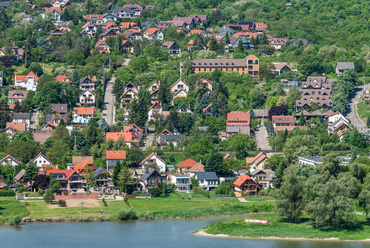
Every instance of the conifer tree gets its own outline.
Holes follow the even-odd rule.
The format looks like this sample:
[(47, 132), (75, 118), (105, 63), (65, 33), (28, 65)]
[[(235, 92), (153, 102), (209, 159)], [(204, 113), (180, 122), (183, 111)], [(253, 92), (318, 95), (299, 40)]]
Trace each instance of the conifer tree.
[(79, 73), (77, 69), (75, 69), (72, 74), (72, 78), (71, 80), (74, 86), (75, 85), (76, 87), (80, 87), (79, 86), (80, 77), (79, 79)]
[(221, 116), (221, 112), (220, 112), (218, 103), (216, 99), (213, 99), (212, 103), (211, 108), (210, 110), (212, 115), (217, 118)]
[(120, 161), (118, 160), (116, 160), (116, 164), (113, 171), (112, 178), (112, 182), (114, 186), (117, 186), (118, 184), (118, 176), (121, 170), (121, 166), (122, 168)]

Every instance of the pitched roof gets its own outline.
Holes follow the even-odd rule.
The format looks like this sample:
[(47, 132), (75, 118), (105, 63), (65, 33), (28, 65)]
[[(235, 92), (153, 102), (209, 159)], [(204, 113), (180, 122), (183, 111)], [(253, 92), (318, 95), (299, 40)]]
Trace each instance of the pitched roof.
[(117, 151), (111, 150), (113, 151), (106, 151), (106, 159), (109, 160), (119, 160), (126, 159), (126, 151), (115, 150)]
[(106, 132), (106, 140), (110, 140), (110, 139), (114, 141), (114, 142), (121, 138), (126, 142), (132, 142), (132, 137), (133, 137), (131, 132)]
[(252, 180), (254, 181), (250, 176), (243, 174), (245, 175), (241, 175), (234, 183), (234, 185), (237, 185), (235, 186), (241, 187), (241, 186), (244, 182), (248, 180)]
[(231, 153), (227, 153), (223, 158), (224, 159), (232, 159), (236, 160), (236, 157), (233, 157), (229, 154)]
[(92, 172), (91, 176), (94, 177), (98, 176), (100, 173), (111, 173), (109, 172), (105, 169), (102, 167), (100, 167), (98, 168), (94, 171)]
[(8, 94), (8, 100), (9, 98), (14, 99), (20, 99), (27, 98), (28, 91), (22, 91), (17, 90), (13, 91), (9, 91)]
[(93, 163), (94, 162), (89, 161), (91, 160), (86, 159), (84, 160), (80, 163), (73, 165), (73, 169), (78, 173), (82, 172), (86, 166), (89, 166), (93, 168), (93, 169), (97, 169), (96, 168)]
[(276, 173), (270, 169), (259, 169), (255, 170), (252, 172), (251, 173), (252, 176), (254, 176), (260, 173), (266, 174), (267, 178), (268, 179), (270, 180), (274, 178), (275, 176), (276, 178)]
[(9, 158), (15, 162), (19, 164), (22, 163), (9, 154), (8, 155), (4, 157), (4, 158), (0, 160), (0, 164), (1, 163)]
[(286, 124), (295, 124), (294, 119), (294, 117), (290, 115), (274, 115), (276, 116), (272, 116), (272, 121), (273, 123)]
[(209, 109), (211, 108), (212, 104), (211, 102), (206, 108), (203, 108), (203, 113), (204, 113)]
[(119, 25), (120, 28), (125, 29), (130, 28), (137, 27), (137, 24), (134, 22), (121, 22)]
[(67, 113), (68, 111), (67, 104), (61, 104), (57, 103), (59, 104), (51, 104), (52, 111), (54, 111), (60, 113)]
[(87, 20), (103, 20), (103, 16), (100, 14), (87, 14), (89, 15), (85, 15), (84, 18)]
[(337, 66), (339, 70), (342, 70), (355, 69), (355, 67), (354, 62), (337, 62)]
[(196, 165), (197, 163), (197, 162), (190, 158), (187, 159), (178, 164), (177, 167), (184, 168), (192, 167)]
[(133, 123), (127, 126), (124, 126), (124, 132), (128, 132), (129, 131), (133, 128), (137, 129), (137, 130), (143, 134), (144, 132), (144, 130), (136, 125), (136, 124)]
[(30, 113), (13, 113), (13, 120), (16, 119), (30, 119)]
[(160, 31), (158, 28), (150, 28), (148, 29), (143, 33), (149, 35), (153, 35), (155, 32)]
[(93, 156), (72, 156), (72, 165), (74, 165), (80, 163), (86, 159), (90, 161), (91, 162), (93, 162), (94, 161)]
[(154, 155), (155, 155), (157, 159), (158, 159), (164, 163), (166, 164), (165, 160), (164, 160), (158, 156), (156, 152), (153, 152), (149, 155), (143, 160), (141, 162), (139, 165), (142, 165), (143, 164)]
[(268, 113), (269, 109), (253, 109), (253, 110), (255, 117), (266, 117), (264, 118), (268, 117)]
[(91, 25), (94, 26), (91, 22), (88, 22), (86, 23), (80, 28), (84, 29), (89, 26)]
[(61, 14), (62, 12), (61, 8), (57, 8), (54, 7), (50, 8), (45, 8), (45, 13), (53, 12), (55, 10), (57, 13)]
[(18, 181), (22, 179), (26, 171), (24, 170), (26, 169), (23, 169), (13, 178)]
[[(46, 171), (46, 175), (49, 175), (50, 173), (55, 174), (64, 174), (65, 176), (65, 178), (56, 178), (57, 180), (62, 181), (67, 181), (74, 173), (78, 173), (76, 171), (72, 169), (66, 170), (52, 169), (54, 170), (48, 170)], [(45, 172), (41, 171), (40, 170), (39, 174), (43, 174)]]
[(144, 174), (140, 177), (140, 181), (144, 181), (149, 178), (152, 174), (156, 173), (160, 175), (159, 171), (152, 168), (150, 168), (149, 172), (148, 172)]
[(227, 113), (227, 125), (240, 126), (249, 126), (250, 124), (250, 113), (246, 112), (229, 112), (231, 113)]
[(73, 110), (77, 112), (78, 115), (94, 115), (94, 111), (95, 107), (74, 107)]
[(195, 175), (199, 181), (200, 178), (202, 180), (203, 179), (207, 181), (210, 180), (218, 180), (218, 178), (215, 172), (195, 172)]
[(37, 77), (37, 75), (33, 72), (32, 71), (30, 72), (26, 75), (15, 75), (15, 76), (14, 80), (17, 81), (27, 81), (27, 77), (34, 77), (34, 81), (38, 81), (39, 77)]
[(53, 162), (44, 155), (43, 155), (41, 151), (34, 159), (30, 160), (29, 164), (30, 163), (34, 161), (34, 160), (40, 156), (41, 156), (51, 164), (53, 164)]
[(189, 15), (189, 17), (193, 18), (200, 17), (198, 18), (202, 21), (205, 21), (207, 19), (207, 15)]
[(154, 102), (150, 108), (149, 107), (148, 111), (152, 109), (153, 108), (160, 108), (161, 110), (162, 107), (158, 101), (157, 101), (155, 102)]
[(268, 157), (262, 152), (261, 152), (254, 157), (246, 157), (246, 164), (251, 164), (255, 163), (257, 165), (266, 158)]
[(195, 30), (191, 30), (188, 34), (188, 36), (195, 34), (201, 34), (206, 33), (202, 30), (194, 29)]
[(24, 122), (17, 122), (19, 123), (11, 122), (7, 122), (7, 127), (12, 127), (19, 131), (23, 132), (26, 131), (26, 123)]
[(59, 75), (57, 76), (56, 76), (55, 80), (61, 82), (71, 83), (72, 81), (65, 75)]
[(190, 168), (188, 171), (192, 173), (199, 172), (205, 172), (204, 167), (205, 166), (200, 163), (197, 163), (197, 164)]
[(163, 134), (166, 135), (167, 134), (172, 135), (174, 134), (169, 131), (170, 130), (164, 129), (161, 133), (156, 136), (157, 137), (158, 137)]
[(52, 136), (52, 132), (48, 132), (38, 133), (34, 132), (36, 133), (33, 133), (33, 139), (37, 142), (39, 142), (39, 145), (44, 145), (45, 141)]

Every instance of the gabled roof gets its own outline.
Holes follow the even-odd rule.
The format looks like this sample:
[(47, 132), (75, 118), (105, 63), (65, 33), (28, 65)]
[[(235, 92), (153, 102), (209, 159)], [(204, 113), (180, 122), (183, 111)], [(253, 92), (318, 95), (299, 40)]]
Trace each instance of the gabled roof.
[(184, 103), (183, 103), (175, 110), (178, 111), (180, 110), (184, 107), (189, 110), (191, 111), (191, 109)]
[(100, 14), (87, 14), (89, 15), (85, 15), (84, 18), (87, 20), (103, 20), (103, 16)]
[(204, 113), (210, 109), (212, 105), (212, 103), (211, 103), (205, 108), (203, 108), (203, 113)]
[(156, 137), (160, 137), (158, 136), (165, 134), (163, 135), (170, 134), (168, 135), (172, 135), (174, 134), (169, 131), (170, 130), (164, 129), (161, 133), (156, 136)]
[(132, 47), (133, 47), (133, 46), (130, 41), (126, 40), (122, 40), (122, 43), (120, 44), (125, 45), (126, 44)]
[(80, 163), (86, 159), (90, 161), (91, 162), (93, 162), (94, 161), (93, 156), (72, 156), (72, 165), (74, 165)]
[(203, 166), (200, 162), (198, 163), (192, 167), (188, 170), (190, 173), (202, 172), (206, 172), (204, 170), (204, 164)]
[(355, 67), (354, 62), (337, 62), (337, 65), (336, 65), (339, 70), (342, 70), (355, 69)]
[(250, 176), (243, 174), (245, 175), (241, 175), (234, 183), (234, 185), (237, 185), (235, 186), (241, 187), (244, 182), (248, 180), (252, 180), (255, 184), (257, 184)]
[(229, 112), (231, 113), (227, 113), (227, 125), (238, 126), (249, 126), (250, 124), (250, 113), (246, 112)]
[(236, 157), (233, 157), (229, 154), (231, 153), (227, 153), (223, 158), (224, 159), (232, 159), (236, 160)]
[(126, 38), (128, 38), (134, 34), (137, 34), (141, 35), (140, 31), (133, 29), (128, 29), (130, 30), (126, 30), (123, 34)]
[(4, 162), (5, 160), (10, 159), (18, 164), (22, 163), (9, 154), (7, 156), (0, 160), (0, 163)]
[(172, 86), (171, 84), (171, 88), (172, 88), (177, 84), (180, 82), (181, 82), (187, 86), (187, 84), (180, 79), (178, 79)]
[(8, 100), (9, 98), (14, 99), (20, 99), (27, 98), (28, 92), (29, 91), (22, 91), (16, 90), (14, 91), (9, 91), (8, 94)]
[(30, 119), (30, 113), (15, 113), (11, 114), (13, 115), (13, 120), (16, 119)]
[(94, 91), (88, 90), (84, 90), (78, 95), (80, 96), (86, 93), (86, 92), (90, 93), (95, 96), (96, 96), (96, 93), (92, 92)]
[(90, 23), (92, 22), (88, 22), (86, 23), (80, 28), (84, 29), (89, 26), (90, 26), (90, 25), (95, 27), (94, 24)]
[(272, 122), (278, 124), (295, 124), (294, 119), (294, 117), (290, 115), (275, 115), (277, 116), (272, 116)]
[(96, 169), (96, 168), (93, 163), (94, 162), (89, 161), (91, 160), (86, 159), (85, 160), (78, 164), (75, 164), (73, 167), (73, 168), (76, 172), (80, 174), (84, 169), (86, 166), (90, 166), (91, 168)]
[(117, 28), (118, 30), (118, 27), (116, 23), (112, 22), (108, 22), (106, 23), (102, 26), (102, 30), (110, 29), (114, 28), (112, 29)]
[(37, 77), (37, 75), (33, 72), (32, 71), (30, 72), (26, 75), (15, 75), (15, 76), (14, 80), (17, 81), (27, 81), (27, 77), (34, 77), (34, 81), (38, 81), (39, 77)]
[(53, 162), (50, 160), (44, 155), (40, 152), (34, 159), (30, 160), (29, 164), (30, 163), (32, 162), (40, 156), (41, 156), (47, 161), (51, 164), (53, 165)]
[(177, 165), (177, 167), (183, 168), (187, 168), (195, 166), (197, 163), (197, 162), (190, 158), (187, 159)]
[(202, 30), (194, 29), (195, 30), (191, 30), (188, 34), (188, 36), (195, 34), (202, 34), (206, 33)]
[(255, 171), (251, 172), (251, 176), (253, 176), (253, 177), (257, 175), (258, 174), (265, 174), (268, 180), (269, 179), (273, 179), (276, 175), (276, 173), (270, 169), (256, 169), (258, 170), (253, 170)]
[(55, 11), (60, 14), (62, 13), (62, 12), (61, 8), (57, 8), (54, 7), (50, 8), (45, 8), (45, 13), (47, 13)]
[(110, 139), (114, 141), (114, 142), (121, 138), (126, 142), (132, 142), (133, 134), (130, 132), (106, 132), (106, 140), (110, 140)]
[[(72, 169), (66, 170), (52, 169), (54, 170), (48, 170), (46, 171), (46, 175), (49, 175), (50, 173), (55, 174), (64, 174), (65, 176), (65, 178), (57, 178), (57, 180), (62, 181), (67, 181), (74, 173), (78, 173), (76, 171)], [(44, 172), (42, 171), (40, 171), (39, 174), (44, 174)]]
[(261, 162), (266, 158), (268, 157), (262, 152), (259, 153), (259, 154), (254, 157), (246, 157), (246, 164), (251, 164), (255, 163), (257, 165)]
[(24, 122), (17, 122), (19, 123), (13, 122), (7, 122), (7, 128), (10, 127), (12, 127), (19, 131), (23, 132), (26, 131), (26, 123)]
[(72, 81), (65, 75), (59, 75), (57, 76), (56, 76), (55, 80), (61, 82), (71, 83)]
[(149, 159), (153, 156), (154, 156), (165, 164), (167, 163), (161, 158), (156, 154), (158, 153), (153, 152), (149, 155), (143, 160), (141, 162), (139, 165), (142, 165), (143, 164)]
[(127, 126), (124, 126), (124, 132), (128, 132), (129, 131), (133, 128), (137, 129), (137, 130), (143, 134), (144, 132), (144, 130), (136, 125), (137, 124), (133, 123)]
[(202, 21), (206, 21), (207, 17), (207, 15), (189, 15), (189, 17), (193, 18), (197, 18), (197, 17)]
[(122, 29), (126, 29), (132, 27), (130, 28), (137, 27), (137, 24), (134, 22), (121, 22), (119, 25), (120, 28)]
[(149, 111), (154, 108), (157, 108), (162, 109), (162, 107), (158, 101), (154, 102), (150, 108), (147, 110)]
[(95, 107), (74, 107), (73, 110), (77, 112), (77, 115), (94, 115), (94, 111)]
[(156, 85), (160, 86), (160, 81), (155, 81), (151, 83), (147, 88), (148, 91), (149, 89), (153, 84), (158, 84)]
[(140, 181), (144, 181), (146, 180), (155, 173), (158, 173), (156, 174), (161, 175), (158, 170), (156, 170), (152, 168), (150, 168), (149, 172), (148, 172), (144, 174), (140, 177)]
[(40, 146), (44, 145), (45, 141), (52, 136), (52, 133), (51, 132), (35, 133), (37, 132), (33, 133), (33, 138), (37, 143), (38, 141)]
[(328, 117), (338, 114), (342, 114), (338, 111), (335, 112), (325, 116), (324, 118), (328, 118)]
[(151, 28), (147, 29), (144, 33), (144, 34), (152, 36), (150, 35), (152, 35), (156, 32), (161, 31), (157, 28)]
[(126, 159), (126, 151), (115, 150), (115, 151), (113, 150), (111, 151), (106, 151), (106, 159), (109, 160), (121, 160)]
[(20, 181), (23, 177), (26, 171), (24, 170), (26, 169), (22, 169), (14, 178), (15, 180)]
[(136, 98), (140, 98), (140, 96), (133, 90), (131, 89), (133, 88), (130, 88), (128, 89), (122, 94), (120, 98), (121, 98), (129, 92), (135, 93), (134, 94), (138, 97)]

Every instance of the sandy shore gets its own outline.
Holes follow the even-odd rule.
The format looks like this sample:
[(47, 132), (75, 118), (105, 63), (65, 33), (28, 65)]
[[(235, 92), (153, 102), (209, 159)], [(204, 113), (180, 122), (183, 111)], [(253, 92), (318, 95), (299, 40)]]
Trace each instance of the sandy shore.
[(335, 237), (329, 238), (322, 238), (324, 239), (318, 238), (308, 238), (300, 237), (302, 238), (287, 237), (281, 238), (283, 237), (257, 237), (237, 236), (232, 236), (224, 234), (209, 234), (207, 233), (202, 229), (199, 230), (191, 232), (191, 234), (199, 236), (211, 237), (216, 238), (225, 238), (246, 239), (251, 239), (272, 240), (276, 240), (297, 241), (338, 241), (343, 242), (341, 241), (348, 242), (370, 242), (370, 239), (360, 240), (339, 240), (341, 239)]

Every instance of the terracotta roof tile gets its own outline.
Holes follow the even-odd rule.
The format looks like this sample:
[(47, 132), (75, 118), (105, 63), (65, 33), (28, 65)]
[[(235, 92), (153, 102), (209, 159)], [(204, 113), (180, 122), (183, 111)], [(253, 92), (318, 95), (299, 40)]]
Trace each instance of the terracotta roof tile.
[(106, 151), (106, 159), (109, 160), (117, 160), (126, 159), (126, 151), (122, 151), (118, 150), (114, 151), (113, 150), (111, 151)]
[(197, 163), (197, 162), (190, 158), (189, 158), (185, 160), (184, 161), (177, 165), (177, 167), (183, 168), (187, 168), (195, 166)]

